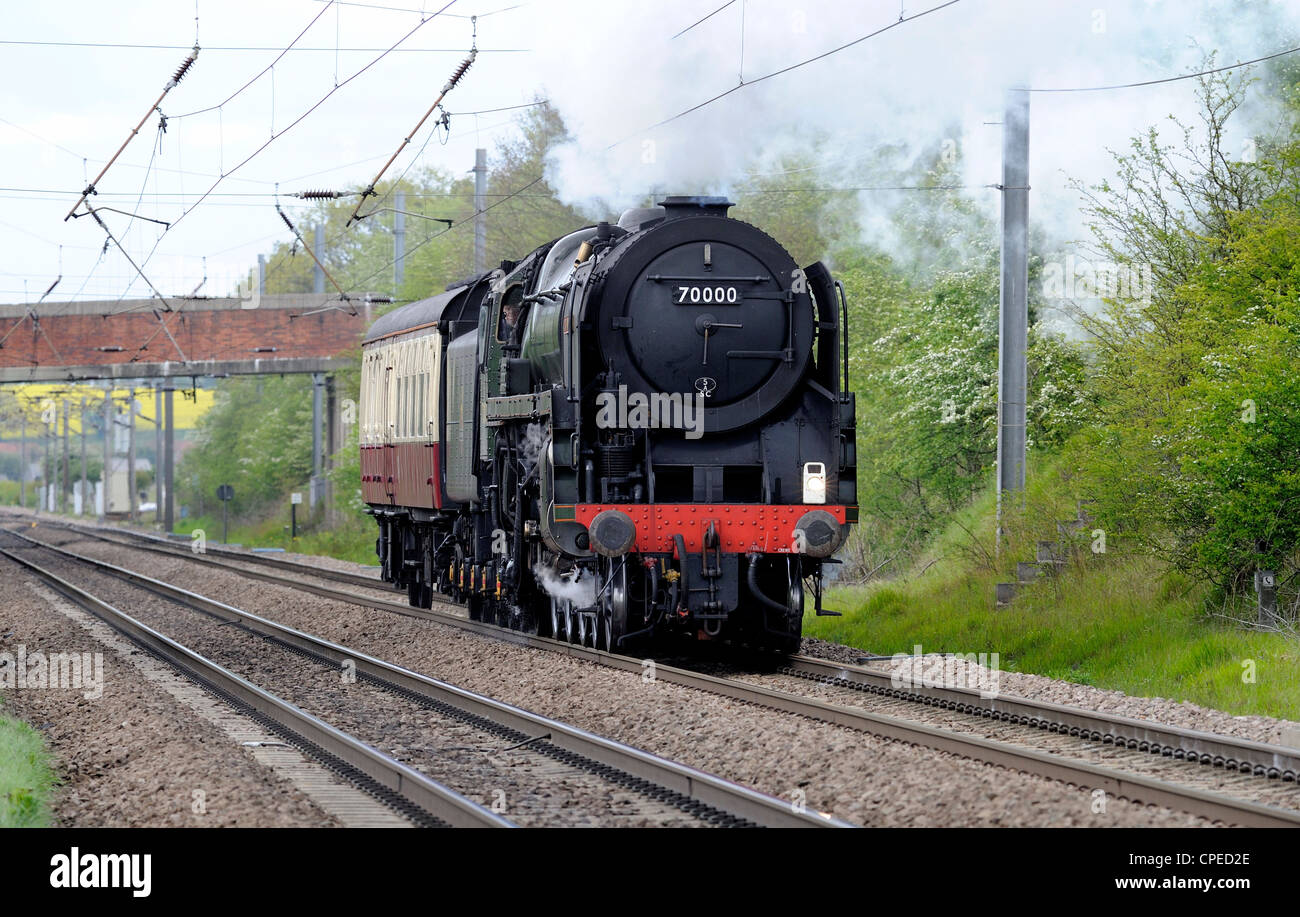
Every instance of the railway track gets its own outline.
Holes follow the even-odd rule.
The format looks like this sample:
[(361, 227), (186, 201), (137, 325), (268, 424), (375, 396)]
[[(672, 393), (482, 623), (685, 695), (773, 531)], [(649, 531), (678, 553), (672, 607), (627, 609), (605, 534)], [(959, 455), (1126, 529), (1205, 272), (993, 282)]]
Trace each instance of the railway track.
[[(238, 659), (254, 659), (268, 671), (266, 644), (319, 668), (334, 682), (347, 671), (359, 685), (383, 692), (391, 702), (390, 719), (408, 719), (411, 706), (452, 729), (447, 759), (474, 759), (470, 774), (430, 777), (351, 736), (354, 747), (402, 769), (399, 780), (387, 782), (399, 792), (412, 780), (423, 794), (409, 804), (426, 810), (429, 787), (441, 788), (477, 815), (491, 816), (485, 824), (500, 826), (512, 823), (467, 798), (477, 785), (503, 786), (501, 769), (508, 769), (509, 794), (527, 799), (531, 824), (597, 824), (614, 817), (618, 823), (725, 826), (851, 827), (825, 814), (797, 810), (785, 802), (650, 753), (413, 672), (152, 577), (45, 544), (20, 533), (7, 532), (24, 547), (0, 550), (66, 594), (136, 639), (143, 636), (154, 653), (167, 641), (172, 652), (162, 657), (175, 665), (175, 647), (186, 652), (191, 671), (197, 658), (227, 681), (234, 679), (252, 688), (251, 683), (91, 595), (22, 553), (44, 553), (144, 591), (209, 619), (217, 642)], [(513, 758), (496, 767), (478, 761), (479, 753), (464, 744), (476, 741), (496, 758)], [(275, 710), (290, 708), (324, 726), (324, 722), (280, 698)], [(294, 742), (316, 757), (318, 743), (304, 743), (300, 733)], [(469, 824), (440, 816), (427, 821), (434, 824)], [(358, 712), (357, 719), (380, 719), (384, 714)], [(444, 783), (469, 782), (460, 794)], [(399, 743), (419, 736), (399, 730)], [(423, 769), (432, 763), (416, 754)]]
[(346, 780), (366, 791), (415, 823), (430, 826), (485, 827), (511, 827), (506, 820), (344, 732), (184, 646), (37, 563), (3, 548), (0, 552), (150, 654), (244, 714), (266, 726)]
[[(796, 655), (776, 672), (720, 676), (696, 669), (656, 663), (655, 677), (675, 684), (1032, 773), (1142, 803), (1163, 805), (1227, 824), (1300, 827), (1300, 804), (1294, 791), (1300, 766), (1299, 750), (1022, 698), (1000, 696), (986, 697), (962, 687), (898, 684), (894, 674), (870, 666), (852, 666)], [(232, 561), (184, 553), (173, 545), (133, 539), (134, 543), (69, 525), (70, 530), (129, 547), (139, 547), (180, 556), (328, 598), (433, 621), (632, 672), (642, 672), (645, 661), (520, 633), (508, 633), (445, 611), (417, 609), (400, 603), (239, 566)], [(1269, 804), (1215, 790), (1216, 776), (1237, 770), (1246, 782), (1231, 787), (1235, 793), (1283, 800), (1283, 805)], [(1015, 727), (1017, 736), (988, 738), (971, 723)], [(863, 709), (860, 699), (870, 697), (889, 701), (889, 714)], [(1057, 745), (1034, 747), (1033, 734), (1050, 736)], [(317, 568), (295, 562), (294, 573), (313, 576)], [(1097, 763), (1103, 755), (1124, 752), (1123, 760)], [(823, 692), (823, 697), (810, 697), (801, 686)], [(961, 729), (951, 727), (952, 718), (966, 719)], [(1060, 747), (1064, 740), (1073, 740), (1074, 748)]]
[(921, 679), (874, 667), (842, 664), (812, 657), (796, 656), (778, 671), (797, 678), (854, 691), (910, 701), (934, 707), (1040, 729), (1050, 733), (1086, 738), (1102, 744), (1292, 783), (1300, 781), (1300, 750), (1145, 720), (1089, 711), (1066, 705), (999, 695), (986, 697), (978, 690), (960, 686), (927, 684)]

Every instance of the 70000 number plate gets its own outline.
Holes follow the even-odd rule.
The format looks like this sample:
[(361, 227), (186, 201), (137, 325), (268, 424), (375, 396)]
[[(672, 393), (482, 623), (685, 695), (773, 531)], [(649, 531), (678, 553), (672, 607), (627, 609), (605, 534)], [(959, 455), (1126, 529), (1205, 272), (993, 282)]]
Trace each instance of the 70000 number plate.
[(739, 304), (741, 297), (739, 289), (735, 286), (679, 285), (674, 288), (674, 304)]

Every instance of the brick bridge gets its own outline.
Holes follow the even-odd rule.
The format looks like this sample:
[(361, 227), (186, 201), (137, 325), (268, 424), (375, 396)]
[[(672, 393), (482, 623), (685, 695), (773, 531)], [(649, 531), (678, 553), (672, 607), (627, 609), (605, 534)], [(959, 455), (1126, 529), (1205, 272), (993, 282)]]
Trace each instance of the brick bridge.
[(243, 300), (236, 298), (176, 299), (169, 313), (158, 299), (0, 306), (0, 383), (94, 379), (131, 379), (238, 374), (321, 373), (345, 367), (373, 317), (373, 299), (358, 295), (345, 303), (322, 294), (284, 294)]
[[(172, 531), (174, 520), (173, 476), (174, 457), (172, 409), (175, 377), (300, 373), (313, 373), (313, 470), (310, 503), (330, 506), (327, 470), (331, 455), (343, 446), (344, 435), (331, 372), (354, 365), (352, 357), (374, 316), (375, 298), (356, 294), (347, 302), (321, 294), (260, 295), (241, 298), (174, 299), (169, 310), (159, 299), (0, 305), (0, 384), (13, 383), (156, 379), (162, 485), (158, 493), (164, 530)], [(109, 430), (120, 423), (128, 426), (134, 444), (134, 409), (119, 421), (110, 383), (102, 400), (104, 468), (113, 457)], [(64, 413), (64, 487), (67, 491), (67, 417)], [(131, 517), (136, 515), (133, 487), (128, 486)]]

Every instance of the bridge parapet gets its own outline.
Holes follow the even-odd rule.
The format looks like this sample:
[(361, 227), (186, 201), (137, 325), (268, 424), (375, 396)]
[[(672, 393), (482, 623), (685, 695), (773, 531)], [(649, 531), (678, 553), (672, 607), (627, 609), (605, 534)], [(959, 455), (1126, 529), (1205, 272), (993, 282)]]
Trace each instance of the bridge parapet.
[(0, 305), (0, 382), (146, 378), (182, 376), (326, 372), (349, 365), (349, 353), (358, 346), (381, 301), (378, 297), (355, 293), (347, 302), (321, 294), (279, 294), (248, 299), (230, 298), (172, 299), (169, 313), (158, 299), (48, 303), (35, 307), (22, 304)]

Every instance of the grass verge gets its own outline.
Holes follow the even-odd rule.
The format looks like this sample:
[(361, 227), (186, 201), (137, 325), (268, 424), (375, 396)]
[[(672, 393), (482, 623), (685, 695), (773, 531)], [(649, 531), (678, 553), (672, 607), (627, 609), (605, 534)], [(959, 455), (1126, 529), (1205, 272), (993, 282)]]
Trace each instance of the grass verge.
[(23, 827), (46, 827), (51, 823), (50, 798), (56, 778), (40, 733), (20, 721), (0, 715), (0, 828)]
[[(300, 521), (300, 530), (297, 539), (291, 538), (287, 519), (276, 517), (254, 523), (230, 523), (228, 541), (248, 547), (278, 547), (290, 552), (321, 555), (368, 565), (377, 563), (375, 548), (377, 528), (369, 516), (359, 515), (358, 518), (349, 518), (334, 529), (317, 528), (305, 531), (305, 520)], [(188, 533), (196, 529), (204, 529), (210, 542), (219, 539), (222, 531), (220, 517), (189, 517), (176, 523), (176, 531)]]
[(1204, 591), (1147, 558), (1108, 555), (1025, 588), (1008, 608), (994, 609), (994, 584), (1006, 574), (938, 567), (913, 579), (829, 591), (826, 606), (845, 612), (843, 618), (808, 616), (804, 634), (883, 654), (910, 653), (918, 643), (925, 652), (997, 653), (1002, 670), (1031, 673), (1134, 695), (1186, 701), (1238, 715), (1258, 714), (1300, 721), (1300, 642), (1283, 634), (1251, 630), (1207, 612)]

